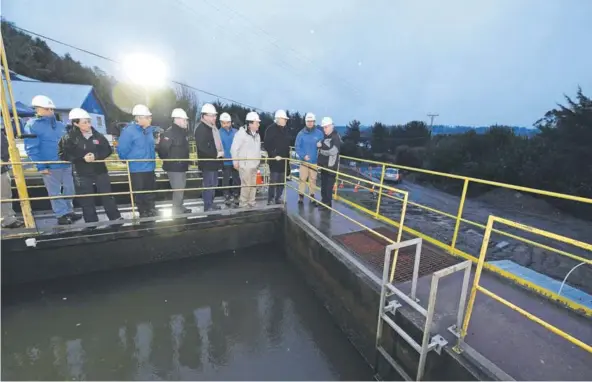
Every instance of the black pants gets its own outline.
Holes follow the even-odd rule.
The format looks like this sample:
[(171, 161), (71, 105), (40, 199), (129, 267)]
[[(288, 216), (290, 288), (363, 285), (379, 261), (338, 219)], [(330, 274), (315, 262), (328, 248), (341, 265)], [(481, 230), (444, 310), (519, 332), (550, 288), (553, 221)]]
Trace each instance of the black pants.
[[(135, 173), (131, 173), (132, 187), (134, 191), (141, 191), (156, 190), (156, 181), (154, 172), (139, 172)], [(140, 216), (144, 216), (148, 215), (155, 210), (155, 193), (145, 193), (135, 194), (134, 192), (134, 197), (135, 203), (140, 214)]]
[(321, 169), (321, 202), (329, 206), (332, 206), (333, 191), (334, 183), (335, 185), (336, 176), (334, 173)]
[(232, 197), (237, 198), (239, 197), (240, 187), (241, 183), (238, 171), (231, 165), (224, 165), (222, 171), (223, 175), (222, 184), (223, 187), (234, 186), (238, 186), (234, 188), (227, 188), (223, 189), (223, 193), (225, 198), (227, 199)]
[[(96, 193), (111, 193), (111, 186), (109, 176), (106, 172), (105, 174), (80, 175), (75, 173), (74, 180), (76, 195), (95, 194), (94, 185), (96, 185)], [(97, 222), (99, 221), (95, 206), (95, 197), (84, 197), (80, 198), (77, 198), (79, 203), (82, 208), (84, 220), (86, 223)], [(101, 195), (101, 201), (109, 220), (115, 220), (120, 218), (121, 216), (113, 196), (109, 195)]]
[[(268, 201), (272, 201), (274, 200), (279, 203), (284, 189), (284, 184), (280, 185), (274, 186), (269, 186), (268, 197)], [(285, 183), (285, 172), (270, 172), (270, 178), (269, 182), (272, 184), (279, 183)]]

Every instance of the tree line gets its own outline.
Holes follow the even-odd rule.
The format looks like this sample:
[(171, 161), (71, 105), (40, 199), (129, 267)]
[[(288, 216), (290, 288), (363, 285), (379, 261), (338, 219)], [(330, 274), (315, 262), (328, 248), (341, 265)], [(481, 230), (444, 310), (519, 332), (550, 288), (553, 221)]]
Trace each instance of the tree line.
[[(422, 121), (413, 121), (403, 125), (388, 126), (378, 121), (372, 125), (368, 148), (361, 145), (360, 122), (356, 120), (349, 122), (344, 139), (344, 153), (353, 156), (388, 160), (397, 164), (507, 183), (562, 193), (592, 198), (592, 101), (579, 87), (575, 97), (565, 96), (565, 103), (549, 111), (533, 125), (539, 132), (531, 136), (516, 135), (512, 127), (493, 125), (483, 135), (473, 131), (452, 135), (432, 135), (428, 126)], [(555, 198), (548, 198), (554, 205), (579, 217), (592, 219), (592, 205), (562, 200)], [(447, 190), (458, 193), (462, 187), (461, 182), (448, 180), (440, 177), (419, 175), (417, 179), (428, 181)], [(469, 193), (479, 194), (492, 188), (479, 185), (472, 185)]]

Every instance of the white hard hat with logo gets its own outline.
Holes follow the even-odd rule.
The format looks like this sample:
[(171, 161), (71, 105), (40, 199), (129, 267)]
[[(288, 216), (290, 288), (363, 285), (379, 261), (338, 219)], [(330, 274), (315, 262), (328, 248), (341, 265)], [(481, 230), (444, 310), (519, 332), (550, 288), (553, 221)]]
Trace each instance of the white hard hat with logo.
[(222, 122), (231, 122), (231, 116), (227, 113), (225, 112), (220, 115), (219, 120)]
[(285, 111), (280, 109), (281, 110), (277, 110), (275, 113), (274, 119), (278, 119), (280, 118), (285, 119), (289, 119)]
[(255, 122), (259, 122), (261, 121), (259, 117), (258, 113), (254, 112), (249, 112), (246, 117), (246, 121), (252, 122), (257, 121)]
[(91, 118), (89, 114), (84, 110), (80, 108), (73, 108), (69, 113), (69, 120), (82, 119), (89, 119)]
[(132, 115), (135, 116), (152, 116), (152, 114), (147, 106), (142, 104), (138, 104), (134, 106), (132, 110)]
[(216, 108), (212, 105), (213, 104), (207, 103), (202, 106), (201, 111), (202, 114), (217, 114)]
[(332, 125), (333, 123), (332, 118), (328, 117), (324, 117), (322, 120), (321, 125), (321, 127), (326, 127), (324, 126)]
[(49, 97), (42, 95), (38, 95), (34, 97), (33, 98), (31, 104), (34, 107), (38, 107), (50, 109), (55, 109), (55, 106), (53, 102)]
[(172, 111), (171, 118), (176, 118), (189, 119), (185, 111), (181, 108), (176, 108)]
[(305, 121), (313, 121), (313, 123), (316, 119), (315, 115), (313, 113), (309, 112), (308, 112), (305, 117)]

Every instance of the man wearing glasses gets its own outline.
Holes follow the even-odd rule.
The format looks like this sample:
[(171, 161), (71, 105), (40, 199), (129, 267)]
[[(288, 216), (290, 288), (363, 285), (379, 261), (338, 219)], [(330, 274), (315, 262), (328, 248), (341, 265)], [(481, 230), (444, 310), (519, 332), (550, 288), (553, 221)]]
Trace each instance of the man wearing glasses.
[[(155, 160), (156, 156), (155, 149), (155, 145), (159, 143), (160, 137), (155, 138), (151, 124), (152, 120), (152, 114), (147, 106), (140, 104), (133, 107), (132, 113), (134, 117), (134, 121), (129, 123), (123, 130), (119, 138), (117, 150), (120, 159), (126, 160), (139, 159), (149, 159), (150, 161), (129, 162), (129, 167), (131, 178), (133, 191), (152, 191), (156, 190), (155, 170), (156, 166)], [(155, 193), (139, 193), (133, 195), (141, 218), (146, 217), (154, 217), (158, 215), (155, 205)]]
[[(26, 136), (24, 140), (25, 150), (29, 158), (34, 162), (47, 161), (60, 161), (58, 154), (58, 143), (66, 131), (66, 126), (56, 119), (54, 112), (55, 106), (51, 99), (42, 95), (37, 95), (32, 100), (32, 105), (35, 109), (36, 117), (29, 120), (26, 125), (24, 131)], [(75, 194), (71, 164), (52, 163), (50, 164), (40, 163), (35, 165), (41, 175), (49, 196), (69, 196)], [(71, 198), (50, 199), (53, 211), (60, 225), (67, 225), (81, 219), (81, 216), (74, 213)]]

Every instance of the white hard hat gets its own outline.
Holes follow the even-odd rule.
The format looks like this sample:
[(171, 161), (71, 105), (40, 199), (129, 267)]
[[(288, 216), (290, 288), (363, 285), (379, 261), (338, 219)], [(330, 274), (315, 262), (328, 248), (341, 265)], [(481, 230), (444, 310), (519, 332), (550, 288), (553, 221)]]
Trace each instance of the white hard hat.
[(132, 110), (132, 115), (135, 116), (152, 116), (152, 114), (147, 106), (142, 104), (138, 104), (134, 106)]
[(305, 117), (305, 121), (315, 121), (316, 119), (315, 115), (313, 114), (314, 113), (308, 112)]
[(183, 109), (179, 108), (176, 108), (172, 111), (171, 118), (178, 118), (189, 119), (186, 113)]
[(326, 127), (324, 126), (332, 125), (333, 123), (332, 118), (328, 117), (323, 117), (321, 124), (321, 127)]
[(256, 121), (260, 122), (261, 121), (259, 117), (258, 113), (254, 112), (249, 112), (246, 117), (246, 121), (247, 121), (251, 122)]
[(275, 113), (274, 119), (282, 118), (285, 119), (289, 119), (285, 111), (283, 110), (277, 110)]
[(215, 105), (209, 104), (211, 103), (207, 103), (202, 106), (201, 111), (202, 114), (217, 114), (217, 112), (214, 106)]
[(84, 110), (80, 108), (73, 108), (69, 113), (69, 117), (68, 115), (69, 120), (82, 119), (89, 119), (91, 118), (89, 114)]
[(38, 96), (33, 97), (31, 104), (34, 107), (39, 107), (51, 109), (55, 109), (55, 106), (53, 102), (49, 97), (41, 95), (36, 95)]
[(227, 113), (225, 112), (220, 115), (219, 120), (222, 122), (231, 122), (231, 116)]

